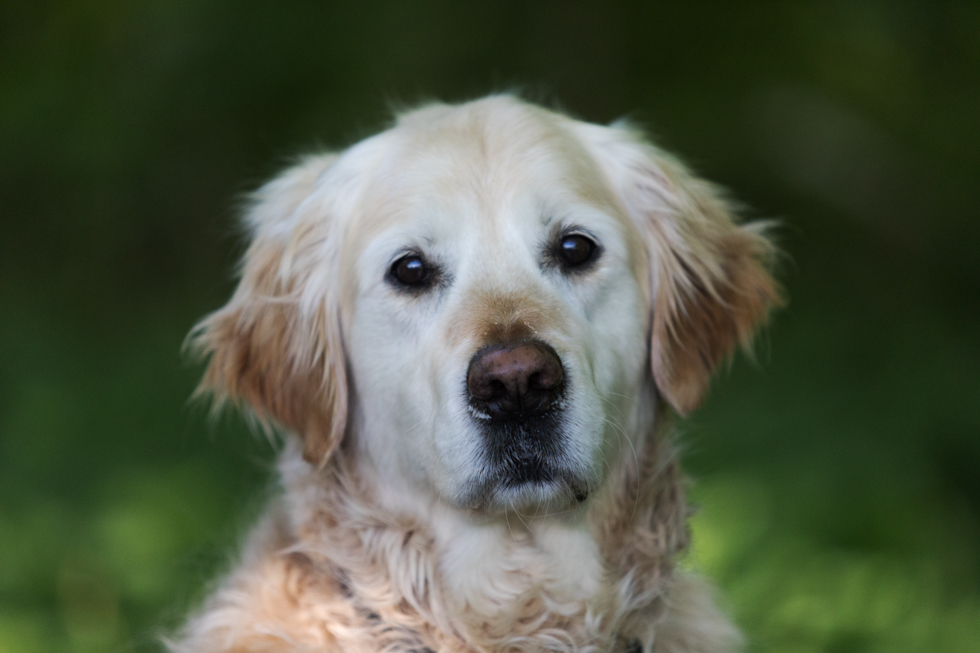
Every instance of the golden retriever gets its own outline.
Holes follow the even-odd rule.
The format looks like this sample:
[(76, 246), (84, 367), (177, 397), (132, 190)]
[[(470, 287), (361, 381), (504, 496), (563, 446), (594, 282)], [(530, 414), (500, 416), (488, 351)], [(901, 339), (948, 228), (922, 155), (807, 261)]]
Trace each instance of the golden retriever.
[(245, 407), (265, 425), (289, 433), (278, 464), (282, 490), (247, 540), (240, 561), (169, 645), (175, 652), (397, 652), (584, 651), (634, 653), (722, 652), (739, 648), (739, 633), (713, 604), (711, 587), (674, 564), (689, 540), (683, 478), (666, 431), (670, 409), (685, 415), (700, 403), (714, 368), (752, 335), (780, 296), (768, 270), (774, 249), (759, 225), (738, 225), (720, 193), (626, 125), (594, 126), (502, 94), (455, 106), (432, 104), (399, 116), (394, 126), (339, 153), (307, 157), (259, 190), (245, 216), (252, 240), (242, 263), (240, 284), (228, 304), (198, 324), (191, 341), (209, 361), (201, 389)]

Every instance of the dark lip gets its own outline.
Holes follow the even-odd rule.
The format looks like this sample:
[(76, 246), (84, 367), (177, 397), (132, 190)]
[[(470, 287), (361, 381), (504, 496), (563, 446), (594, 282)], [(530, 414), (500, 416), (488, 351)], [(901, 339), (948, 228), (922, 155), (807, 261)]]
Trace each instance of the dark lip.
[(542, 415), (533, 416), (520, 420), (473, 420), (477, 426), (483, 443), (482, 455), (492, 475), (535, 478), (545, 481), (553, 474), (551, 470), (565, 467), (567, 438), (563, 416), (560, 411), (550, 411)]
[(526, 489), (547, 490), (552, 497), (543, 502), (570, 504), (583, 500), (589, 493), (588, 484), (572, 472), (572, 462), (568, 457), (564, 420), (562, 414), (549, 414), (520, 422), (478, 423), (482, 432), (484, 469), (463, 494), (465, 505), (481, 509), (505, 508), (501, 495)]
[(539, 456), (530, 456), (528, 457), (516, 458), (509, 462), (508, 467), (500, 472), (498, 485), (501, 487), (512, 488), (533, 484), (542, 485), (552, 483), (555, 479), (555, 473), (551, 465)]
[(495, 510), (529, 508), (529, 505), (516, 505), (505, 495), (520, 491), (522, 488), (544, 490), (550, 495), (535, 505), (572, 506), (585, 501), (592, 491), (588, 483), (580, 479), (569, 470), (553, 466), (543, 474), (535, 478), (518, 478), (501, 471), (472, 482), (458, 497), (457, 504), (476, 511), (491, 512)]

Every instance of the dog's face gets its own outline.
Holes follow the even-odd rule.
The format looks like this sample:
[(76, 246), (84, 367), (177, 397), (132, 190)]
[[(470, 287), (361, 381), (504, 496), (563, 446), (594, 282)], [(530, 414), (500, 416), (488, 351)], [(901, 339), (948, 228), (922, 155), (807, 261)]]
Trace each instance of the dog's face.
[(212, 355), (206, 385), (249, 403), (261, 418), (271, 418), (305, 438), (307, 459), (322, 464), (346, 431), (353, 449), (396, 491), (427, 492), (457, 507), (482, 510), (567, 505), (586, 499), (649, 422), (656, 390), (682, 413), (694, 407), (703, 395), (711, 369), (753, 330), (777, 295), (763, 265), (769, 245), (757, 232), (736, 226), (711, 189), (624, 129), (589, 126), (508, 98), (492, 98), (460, 107), (430, 107), (405, 116), (396, 126), (337, 157), (311, 159), (263, 189), (252, 213), (254, 240), (245, 260), (242, 283), (231, 303), (202, 324), (199, 340)]
[(358, 404), (356, 433), (366, 451), (388, 476), (395, 473), (434, 487), (442, 498), (461, 507), (491, 507), (584, 499), (604, 476), (603, 461), (613, 459), (627, 432), (626, 421), (644, 378), (649, 311), (637, 273), (643, 255), (635, 229), (617, 205), (584, 148), (552, 125), (473, 125), (470, 120), (449, 117), (443, 123), (393, 134), (384, 170), (378, 173), (371, 211), (350, 226), (353, 291), (342, 323)]

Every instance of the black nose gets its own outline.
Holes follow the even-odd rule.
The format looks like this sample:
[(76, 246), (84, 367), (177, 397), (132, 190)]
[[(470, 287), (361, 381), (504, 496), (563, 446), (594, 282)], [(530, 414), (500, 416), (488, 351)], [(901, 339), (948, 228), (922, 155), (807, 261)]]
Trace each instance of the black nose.
[(519, 420), (541, 415), (549, 410), (560, 398), (564, 385), (564, 376), (561, 362), (555, 350), (539, 340), (508, 345), (495, 345), (483, 348), (470, 361), (467, 378), (467, 385), (472, 406), (494, 419)]

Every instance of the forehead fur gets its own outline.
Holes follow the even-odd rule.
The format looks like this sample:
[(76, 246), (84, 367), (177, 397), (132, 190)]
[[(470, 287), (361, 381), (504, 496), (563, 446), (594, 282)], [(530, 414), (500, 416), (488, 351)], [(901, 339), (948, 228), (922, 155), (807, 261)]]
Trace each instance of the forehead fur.
[(457, 106), (430, 105), (401, 115), (393, 128), (379, 136), (378, 163), (373, 168), (360, 219), (351, 225), (355, 230), (376, 233), (408, 214), (421, 203), (438, 202), (452, 206), (455, 200), (476, 209), (481, 219), (492, 220), (499, 209), (519, 195), (546, 188), (553, 193), (609, 211), (616, 203), (595, 162), (570, 128), (571, 121), (567, 118), (508, 96), (495, 96)]
[[(580, 139), (572, 119), (506, 95), (494, 96), (459, 105), (432, 104), (401, 114), (392, 128), (372, 139), (372, 164), (363, 168), (369, 179), (365, 180), (361, 201), (348, 226), (342, 269), (354, 270), (357, 256), (374, 237), (392, 227), (424, 216), (434, 207), (487, 228), (496, 228), (506, 208), (521, 198), (534, 197), (541, 202), (541, 212), (549, 211), (549, 203), (575, 202), (589, 205), (619, 220), (628, 234), (635, 229), (607, 182), (604, 173)], [(642, 252), (631, 239), (629, 246), (634, 263), (641, 264)]]
[[(446, 181), (455, 185), (462, 181), (469, 181), (473, 189), (485, 193), (487, 199), (504, 199), (507, 193), (521, 190), (533, 179), (548, 176), (552, 182), (565, 182), (566, 189), (574, 193), (578, 199), (605, 206), (610, 200), (609, 190), (602, 184), (600, 175), (587, 151), (567, 127), (568, 119), (552, 112), (523, 102), (511, 96), (493, 96), (454, 107), (439, 105), (427, 106), (400, 116), (395, 128), (400, 133), (402, 150), (407, 159), (433, 164), (437, 173), (453, 172)], [(421, 165), (412, 168), (423, 170)]]

